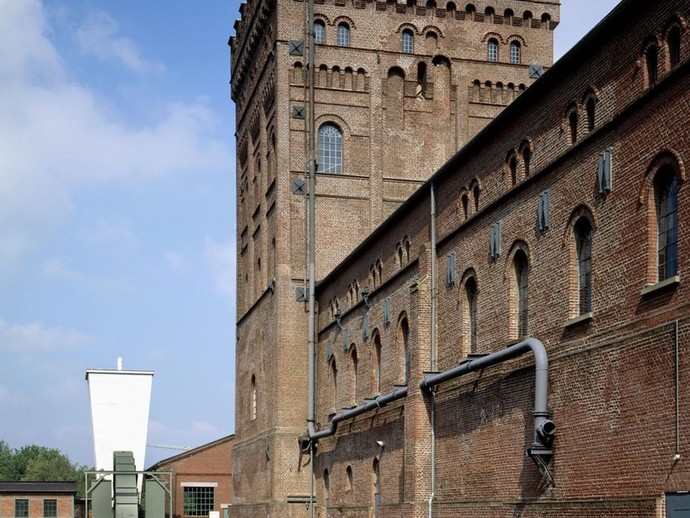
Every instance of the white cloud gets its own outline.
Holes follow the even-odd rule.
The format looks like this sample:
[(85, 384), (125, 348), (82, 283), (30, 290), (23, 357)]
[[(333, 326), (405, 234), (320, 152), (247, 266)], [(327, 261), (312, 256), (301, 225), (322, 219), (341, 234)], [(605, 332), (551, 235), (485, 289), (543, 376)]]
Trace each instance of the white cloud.
[(64, 281), (95, 292), (122, 293), (132, 293), (136, 292), (136, 287), (130, 280), (119, 277), (116, 275), (102, 275), (86, 272), (70, 267), (64, 259), (59, 257), (52, 257), (43, 262), (41, 273), (46, 277), (50, 279)]
[(190, 271), (190, 265), (187, 259), (182, 253), (170, 251), (166, 251), (164, 255), (164, 260), (166, 265), (171, 272), (176, 273), (184, 273)]
[(92, 338), (85, 334), (78, 331), (46, 328), (39, 323), (19, 324), (10, 324), (0, 318), (0, 350), (30, 352), (64, 350), (77, 348), (86, 346), (92, 343)]
[(234, 295), (235, 291), (235, 267), (236, 259), (234, 243), (230, 242), (224, 243), (217, 243), (207, 236), (204, 254), (215, 276), (215, 283), (218, 290), (227, 295)]
[(97, 10), (90, 13), (84, 23), (76, 32), (76, 38), (83, 52), (96, 55), (99, 59), (108, 60), (115, 60), (119, 62), (126, 68), (136, 72), (157, 71), (162, 71), (166, 68), (161, 64), (150, 61), (144, 58), (135, 43), (129, 39), (118, 35), (119, 28), (117, 22), (104, 11)]
[[(0, 0), (0, 128), (0, 229), (0, 275), (10, 275), (21, 263), (22, 258), (60, 228), (70, 214), (74, 192), (86, 185), (108, 182), (141, 182), (172, 174), (196, 174), (232, 164), (230, 144), (212, 135), (219, 122), (207, 99), (201, 97), (189, 102), (170, 102), (164, 116), (148, 124), (129, 125), (124, 115), (111, 105), (103, 92), (95, 92), (71, 79), (51, 38), (51, 29), (41, 3), (37, 0)], [(146, 65), (135, 48), (122, 43), (110, 45), (110, 51), (133, 67)], [(101, 16), (89, 34), (95, 38), (98, 26), (106, 42), (119, 41), (105, 16)]]

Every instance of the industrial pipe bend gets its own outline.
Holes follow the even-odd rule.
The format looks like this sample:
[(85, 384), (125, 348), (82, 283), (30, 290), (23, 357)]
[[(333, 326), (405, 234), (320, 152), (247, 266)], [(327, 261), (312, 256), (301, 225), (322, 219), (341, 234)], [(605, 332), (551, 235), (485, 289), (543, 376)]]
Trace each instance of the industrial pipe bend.
[(436, 386), (442, 383), (472, 372), (486, 368), (519, 356), (529, 351), (533, 353), (535, 360), (535, 389), (534, 412), (534, 440), (533, 447), (543, 449), (548, 448), (551, 439), (556, 430), (556, 426), (548, 417), (547, 401), (548, 397), (548, 355), (542, 342), (535, 338), (531, 337), (497, 352), (479, 358), (473, 359), (443, 372), (427, 375), (420, 384), (420, 388), (426, 392), (430, 392)]

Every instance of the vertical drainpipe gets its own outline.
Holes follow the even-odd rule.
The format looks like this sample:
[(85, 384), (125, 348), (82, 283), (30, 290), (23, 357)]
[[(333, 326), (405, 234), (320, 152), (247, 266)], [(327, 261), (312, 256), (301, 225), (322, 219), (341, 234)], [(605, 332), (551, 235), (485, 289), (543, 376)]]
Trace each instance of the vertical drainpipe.
[(679, 322), (676, 318), (674, 325), (674, 336), (675, 358), (675, 430), (676, 440), (674, 460), (677, 462), (681, 458), (680, 449), (679, 405), (680, 389), (679, 366)]
[[(313, 29), (314, 11), (314, 0), (309, 0), (307, 21), (308, 45), (309, 102), (308, 107), (309, 171), (308, 193), (309, 215), (308, 221), (309, 231), (309, 277), (308, 298), (309, 302), (308, 335), (308, 410), (307, 423), (310, 435), (315, 429), (315, 324), (315, 278), (316, 274), (315, 263), (315, 142), (314, 133), (315, 129), (314, 100), (314, 33)], [(314, 493), (313, 489), (314, 481), (314, 444), (311, 440), (309, 444), (310, 466), (310, 479), (309, 510), (310, 518), (314, 518)]]
[[(431, 237), (431, 318), (430, 341), (430, 368), (431, 372), (435, 372), (436, 368), (436, 219), (435, 192), (433, 182), (430, 185), (430, 215)], [(428, 502), (428, 517), (432, 518), (433, 514), (433, 502), (435, 497), (436, 475), (435, 442), (435, 422), (436, 418), (435, 403), (435, 389), (430, 394), (430, 461), (430, 494)]]

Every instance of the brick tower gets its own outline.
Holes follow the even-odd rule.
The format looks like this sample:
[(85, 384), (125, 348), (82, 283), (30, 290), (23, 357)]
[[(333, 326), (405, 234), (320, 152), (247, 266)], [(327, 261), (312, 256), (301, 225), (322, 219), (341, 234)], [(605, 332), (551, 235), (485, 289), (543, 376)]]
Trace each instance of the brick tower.
[(298, 448), (298, 437), (305, 433), (307, 413), (307, 313), (296, 293), (306, 287), (305, 175), (309, 162), (309, 82), (313, 77), (314, 135), (317, 163), (316, 212), (317, 280), (328, 274), (429, 176), (535, 80), (534, 68), (551, 66), (553, 58), (553, 30), (559, 21), (559, 1), (496, 0), (490, 3), (458, 5), (451, 1), (441, 6), (430, 0), (425, 4), (347, 0), (317, 0), (314, 9), (314, 68), (310, 75), (307, 58), (306, 3), (299, 0), (251, 0), (241, 6), (231, 45), (231, 93), (236, 106), (237, 242), (236, 439), (233, 455), (233, 516), (306, 516), (304, 506), (289, 504), (290, 497), (310, 494), (309, 458)]

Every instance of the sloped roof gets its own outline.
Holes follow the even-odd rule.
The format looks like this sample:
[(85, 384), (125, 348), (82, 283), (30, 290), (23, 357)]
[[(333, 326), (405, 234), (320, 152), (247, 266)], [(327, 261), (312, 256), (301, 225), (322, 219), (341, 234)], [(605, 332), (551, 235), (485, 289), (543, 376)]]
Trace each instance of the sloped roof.
[(0, 493), (65, 493), (76, 494), (77, 490), (76, 482), (60, 481), (0, 481)]

